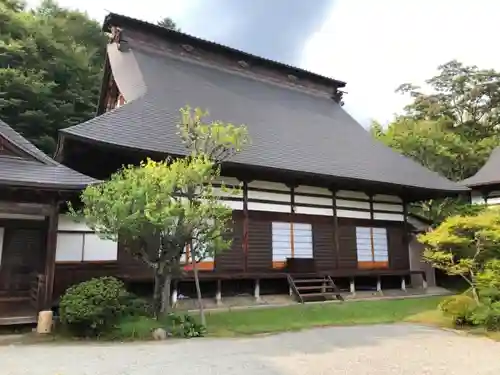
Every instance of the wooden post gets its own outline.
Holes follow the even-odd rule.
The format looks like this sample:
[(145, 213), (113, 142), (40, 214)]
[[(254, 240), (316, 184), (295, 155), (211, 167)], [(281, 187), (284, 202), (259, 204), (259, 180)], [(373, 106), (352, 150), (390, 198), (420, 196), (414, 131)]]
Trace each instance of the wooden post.
[(222, 295), (221, 280), (217, 280), (217, 287), (216, 294), (215, 298), (216, 302), (217, 305), (221, 305), (222, 301)]
[(375, 256), (374, 233), (374, 229), (373, 227), (375, 218), (374, 217), (374, 207), (373, 196), (371, 193), (369, 196), (370, 217), (370, 238), (371, 248), (372, 264), (375, 264)]
[(295, 200), (295, 186), (291, 185), (290, 188), (290, 202), (291, 200), (290, 209), (290, 240), (291, 254), (291, 258), (295, 258), (295, 251), (294, 230), (294, 222)]
[(248, 205), (248, 182), (243, 180), (243, 217), (244, 215), (243, 222), (243, 239), (242, 243), (244, 255), (244, 271), (246, 272), (248, 268), (248, 254), (249, 228)]
[(59, 202), (55, 199), (50, 213), (47, 219), (47, 231), (46, 254), (44, 275), (45, 277), (45, 286), (43, 296), (43, 309), (50, 309), (52, 304), (55, 268), (55, 264), (57, 240), (57, 234), (59, 210)]
[(333, 221), (333, 235), (334, 239), (335, 257), (335, 263), (336, 269), (339, 269), (339, 265), (340, 261), (339, 256), (340, 252), (339, 231), (338, 220), (337, 211), (336, 194), (336, 190), (331, 189), (332, 193), (332, 199)]
[(408, 255), (409, 257), (410, 255), (410, 241), (409, 232), (408, 217), (408, 213), (407, 204), (405, 200), (403, 200), (403, 207), (404, 223), (404, 227), (403, 244), (405, 248)]

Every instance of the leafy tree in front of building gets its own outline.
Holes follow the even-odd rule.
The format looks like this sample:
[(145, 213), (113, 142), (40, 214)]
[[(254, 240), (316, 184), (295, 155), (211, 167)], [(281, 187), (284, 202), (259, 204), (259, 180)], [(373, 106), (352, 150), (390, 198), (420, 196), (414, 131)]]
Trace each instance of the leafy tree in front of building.
[[(188, 247), (195, 279), (202, 322), (205, 323), (201, 298), (197, 263), (207, 257), (211, 257), (230, 246), (229, 233), (232, 210), (220, 200), (213, 186), (220, 173), (220, 163), (242, 149), (248, 142), (247, 128), (217, 121), (209, 123), (202, 122), (205, 113), (198, 109), (194, 111), (185, 107), (181, 112), (182, 118), (178, 127), (181, 138), (189, 151), (188, 157), (161, 161), (147, 160), (138, 167), (130, 166), (114, 174), (107, 182), (87, 187), (81, 196), (84, 205), (83, 213), (86, 223), (102, 237), (122, 242), (124, 246), (154, 271), (154, 309), (156, 316), (169, 312), (170, 300), (171, 279), (178, 273)], [(232, 189), (227, 188), (228, 193), (232, 193)]]

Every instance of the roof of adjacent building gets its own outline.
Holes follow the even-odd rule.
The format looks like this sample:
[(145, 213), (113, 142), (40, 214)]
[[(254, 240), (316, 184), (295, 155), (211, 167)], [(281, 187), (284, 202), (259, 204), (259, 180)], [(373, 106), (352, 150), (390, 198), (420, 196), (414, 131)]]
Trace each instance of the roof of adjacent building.
[[(63, 135), (133, 149), (175, 155), (186, 155), (186, 150), (178, 138), (176, 125), (180, 118), (179, 109), (187, 105), (209, 110), (211, 119), (247, 125), (252, 141), (252, 146), (230, 159), (234, 163), (297, 172), (320, 176), (334, 176), (340, 178), (374, 182), (449, 193), (456, 193), (467, 189), (463, 186), (449, 180), (394, 151), (376, 140), (338, 104), (331, 97), (327, 92), (266, 79), (250, 72), (233, 70), (202, 59), (188, 58), (171, 52), (157, 34), (146, 40), (137, 33), (137, 20), (128, 29), (122, 18), (117, 18), (123, 30), (123, 38), (126, 48), (118, 48), (116, 43), (108, 44), (108, 58), (114, 79), (128, 103), (87, 122), (62, 130)], [(157, 26), (140, 21), (141, 33), (160, 33)], [(161, 31), (164, 39), (176, 31)], [(113, 16), (107, 18), (106, 25), (113, 25)]]
[(44, 188), (77, 190), (97, 181), (87, 176), (73, 170), (55, 161), (39, 149), (8, 125), (4, 122), (0, 120), (0, 137), (8, 142), (18, 151), (15, 156), (8, 156), (0, 155), (0, 185), (20, 187), (26, 186)]
[(488, 159), (482, 168), (474, 175), (460, 182), (464, 185), (471, 187), (476, 187), (483, 186), (487, 185), (500, 184), (500, 147), (496, 147), (493, 151)]

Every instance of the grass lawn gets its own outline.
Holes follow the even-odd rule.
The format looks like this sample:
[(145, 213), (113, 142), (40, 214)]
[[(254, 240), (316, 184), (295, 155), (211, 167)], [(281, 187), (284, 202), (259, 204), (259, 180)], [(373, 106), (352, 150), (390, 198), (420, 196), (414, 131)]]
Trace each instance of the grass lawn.
[(213, 312), (207, 313), (207, 325), (209, 336), (232, 336), (297, 330), (314, 327), (334, 325), (350, 325), (400, 322), (409, 320), (416, 315), (435, 310), (444, 297), (428, 297), (426, 298), (414, 298), (395, 300), (363, 301), (355, 301), (340, 303), (315, 304), (270, 308), (253, 309), (223, 312)]

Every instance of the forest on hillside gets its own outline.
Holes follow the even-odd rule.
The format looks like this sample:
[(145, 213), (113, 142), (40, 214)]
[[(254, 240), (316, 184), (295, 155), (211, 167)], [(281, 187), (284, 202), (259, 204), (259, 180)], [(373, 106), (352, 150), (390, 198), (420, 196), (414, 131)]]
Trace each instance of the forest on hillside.
[[(51, 154), (55, 148), (58, 130), (84, 121), (94, 116), (100, 90), (106, 40), (99, 24), (83, 13), (61, 7), (53, 0), (44, 0), (37, 9), (27, 9), (23, 0), (0, 0), (0, 118), (8, 123), (47, 153)], [(412, 100), (402, 113), (386, 126), (374, 122), (370, 130), (374, 137), (396, 150), (450, 179), (458, 181), (473, 174), (482, 166), (494, 147), (500, 145), (500, 74), (494, 70), (465, 65), (457, 61), (451, 61), (440, 66), (437, 75), (426, 82), (432, 93), (411, 84), (403, 84), (398, 89), (402, 94), (410, 95)], [(417, 208), (420, 213), (439, 221), (461, 207), (455, 199), (436, 202), (427, 202)], [(163, 26), (175, 28), (175, 24), (167, 18), (158, 23)]]

